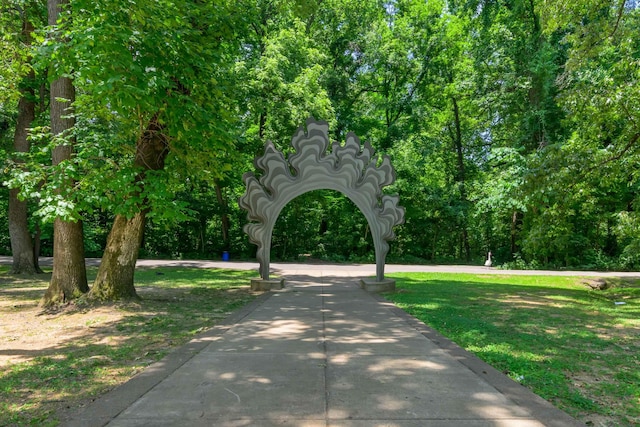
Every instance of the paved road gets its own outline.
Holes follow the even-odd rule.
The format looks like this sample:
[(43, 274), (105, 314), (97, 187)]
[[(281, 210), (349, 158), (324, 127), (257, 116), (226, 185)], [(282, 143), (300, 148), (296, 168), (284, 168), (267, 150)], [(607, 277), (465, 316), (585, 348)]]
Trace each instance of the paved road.
[[(602, 277), (640, 277), (640, 272), (615, 272), (581, 271), (529, 270), (504, 270), (480, 266), (458, 265), (410, 265), (388, 264), (385, 267), (385, 273), (406, 272), (428, 272), (517, 275), (546, 275), (569, 276)], [(271, 271), (274, 275), (287, 276), (300, 274), (315, 277), (323, 277), (327, 276), (340, 277), (364, 277), (375, 276), (376, 264), (326, 264), (304, 263), (270, 263)], [(197, 260), (158, 260), (140, 259), (137, 263), (137, 267), (162, 267), (177, 266), (197, 268), (219, 268), (245, 270), (255, 270), (258, 276), (258, 262), (248, 262)], [(50, 266), (53, 258), (47, 257), (40, 257), (40, 264), (44, 266)], [(11, 257), (0, 256), (0, 264), (11, 265)], [(88, 258), (87, 265), (96, 266), (100, 264), (100, 259)]]

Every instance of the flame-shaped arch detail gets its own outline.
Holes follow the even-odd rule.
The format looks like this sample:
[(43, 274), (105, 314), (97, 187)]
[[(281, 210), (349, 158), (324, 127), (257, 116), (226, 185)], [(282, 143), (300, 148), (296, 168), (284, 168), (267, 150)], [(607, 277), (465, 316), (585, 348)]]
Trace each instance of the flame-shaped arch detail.
[(265, 145), (263, 155), (255, 159), (255, 166), (264, 173), (259, 179), (251, 172), (245, 173), (243, 178), (246, 188), (245, 194), (239, 199), (239, 206), (248, 211), (248, 223), (243, 227), (251, 242), (258, 246), (257, 256), (260, 266), (260, 275), (263, 280), (269, 280), (269, 268), (272, 232), (280, 212), (290, 201), (307, 192), (326, 189), (338, 191), (348, 197), (361, 210), (368, 222), (374, 243), (376, 259), (376, 280), (381, 283), (384, 279), (384, 266), (389, 247), (387, 242), (395, 237), (393, 227), (404, 222), (404, 209), (398, 205), (399, 199), (398, 195), (384, 195), (381, 190), (395, 181), (395, 172), (387, 155), (379, 157), (368, 141), (361, 145), (359, 138), (352, 132), (347, 135), (344, 146), (336, 142), (330, 144), (328, 123), (310, 118), (306, 122), (306, 132), (301, 126), (293, 136), (291, 144), (294, 150), (287, 158), (269, 140)]

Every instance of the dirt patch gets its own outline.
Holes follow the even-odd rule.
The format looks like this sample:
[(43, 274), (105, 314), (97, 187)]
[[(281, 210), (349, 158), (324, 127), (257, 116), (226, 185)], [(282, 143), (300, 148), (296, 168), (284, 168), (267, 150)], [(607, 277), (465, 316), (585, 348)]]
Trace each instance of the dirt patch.
[[(38, 358), (47, 357), (60, 364), (65, 359), (67, 346), (82, 343), (87, 343), (115, 347), (127, 337), (115, 326), (129, 314), (121, 310), (115, 305), (96, 306), (90, 309), (72, 303), (60, 306), (53, 310), (44, 310), (39, 306), (39, 302), (48, 285), (49, 275), (39, 275), (34, 277), (17, 278), (13, 276), (0, 279), (0, 374), (11, 388), (11, 395), (6, 398), (7, 409), (17, 414), (33, 411), (48, 420), (50, 413), (62, 414), (68, 411), (73, 411), (96, 397), (92, 394), (105, 391), (125, 381), (145, 366), (141, 364), (125, 369), (121, 367), (113, 367), (103, 380), (103, 385), (84, 395), (71, 396), (63, 392), (52, 392), (47, 383), (57, 381), (55, 375), (50, 378), (44, 378), (42, 387), (35, 386), (27, 379), (15, 381), (9, 378), (14, 366), (22, 368)], [(21, 425), (31, 418), (30, 422), (39, 423), (37, 414), (35, 418), (27, 416), (13, 420), (0, 417), (0, 424), (7, 422), (11, 425)], [(97, 355), (91, 360), (82, 360), (83, 365), (94, 364), (104, 366), (110, 365), (110, 361), (104, 360), (106, 356)], [(20, 282), (24, 282), (25, 287), (20, 287)]]
[[(0, 368), (13, 363), (27, 362), (39, 356), (49, 356), (59, 353), (65, 344), (73, 340), (80, 340), (91, 337), (92, 342), (100, 343), (106, 341), (116, 343), (121, 337), (114, 325), (124, 317), (124, 313), (120, 312), (112, 306), (99, 307), (89, 310), (79, 308), (74, 304), (69, 304), (53, 312), (43, 311), (38, 305), (37, 301), (29, 303), (25, 302), (17, 305), (13, 301), (2, 298), (0, 302), (0, 314), (2, 318), (0, 325)], [(100, 333), (97, 337), (95, 333), (99, 328)]]
[(38, 305), (50, 281), (50, 274), (22, 277), (0, 273), (0, 425), (55, 425), (55, 419), (65, 419), (86, 404), (113, 388), (125, 382), (164, 355), (227, 316), (236, 308), (250, 301), (256, 295), (240, 280), (223, 278), (219, 280), (233, 285), (226, 286), (177, 284), (165, 279), (163, 285), (135, 286), (142, 300), (138, 302), (122, 302), (103, 304), (90, 304), (81, 300), (60, 306), (52, 310), (44, 310)]
[[(44, 310), (39, 306), (39, 302), (48, 285), (49, 275), (40, 275), (35, 278), (36, 285), (33, 277), (13, 280), (11, 288), (2, 288), (8, 281), (0, 277), (0, 370), (8, 365), (30, 361), (39, 356), (50, 356), (58, 354), (67, 345), (72, 342), (89, 342), (114, 346), (129, 336), (116, 327), (126, 316), (153, 316), (154, 313), (147, 312), (135, 303), (120, 303), (88, 306), (72, 302), (58, 307), (52, 310)], [(137, 292), (145, 301), (162, 303), (184, 301), (185, 297), (185, 290), (138, 287)], [(225, 312), (217, 313), (213, 312), (211, 318), (221, 318), (226, 316)], [(29, 283), (28, 287), (14, 287), (22, 281)]]

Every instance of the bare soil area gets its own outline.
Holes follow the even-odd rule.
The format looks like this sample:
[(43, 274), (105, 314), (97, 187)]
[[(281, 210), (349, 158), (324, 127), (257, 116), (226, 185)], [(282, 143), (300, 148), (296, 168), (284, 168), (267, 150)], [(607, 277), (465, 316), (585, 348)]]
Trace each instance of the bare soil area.
[[(97, 307), (90, 310), (79, 309), (74, 303), (63, 306), (56, 310), (44, 311), (38, 304), (46, 288), (46, 284), (42, 288), (14, 288), (10, 291), (14, 296), (21, 295), (19, 303), (15, 298), (5, 298), (7, 292), (0, 292), (0, 312), (1, 316), (0, 329), (0, 368), (12, 364), (30, 361), (37, 356), (45, 356), (57, 354), (65, 343), (75, 340), (91, 337), (95, 343), (105, 339), (116, 343), (121, 336), (114, 325), (126, 315), (110, 307)], [(99, 326), (101, 336), (96, 337), (95, 333)], [(29, 279), (32, 284), (34, 279)]]
[[(182, 279), (184, 283), (174, 283), (181, 274), (175, 272), (170, 280), (162, 272), (146, 274), (158, 278), (162, 285), (136, 286), (141, 301), (95, 304), (81, 301), (62, 305), (50, 311), (38, 306), (50, 280), (50, 274), (27, 276), (0, 274), (0, 426), (36, 425), (41, 426), (55, 426), (70, 413), (132, 377), (176, 347), (187, 341), (197, 333), (209, 328), (255, 296), (246, 285), (238, 287), (236, 283), (244, 283), (246, 279), (237, 280), (232, 287), (202, 286), (185, 286), (184, 282), (190, 282), (191, 276)], [(206, 280), (234, 281), (218, 272), (217, 276)]]

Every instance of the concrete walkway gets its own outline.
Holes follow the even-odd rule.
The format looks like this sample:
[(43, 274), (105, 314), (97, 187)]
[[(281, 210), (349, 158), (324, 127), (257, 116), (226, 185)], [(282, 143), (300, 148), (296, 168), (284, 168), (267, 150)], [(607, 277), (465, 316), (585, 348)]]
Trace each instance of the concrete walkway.
[(114, 427), (147, 426), (316, 426), (359, 427), (382, 426), (430, 427), (513, 426), (518, 427), (583, 425), (381, 298), (359, 289), (355, 277), (360, 271), (352, 269), (330, 277), (319, 270), (306, 275), (288, 276), (285, 290), (265, 294), (215, 327), (148, 368), (133, 379), (84, 408), (73, 420), (62, 421), (64, 426), (107, 426)]

